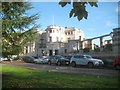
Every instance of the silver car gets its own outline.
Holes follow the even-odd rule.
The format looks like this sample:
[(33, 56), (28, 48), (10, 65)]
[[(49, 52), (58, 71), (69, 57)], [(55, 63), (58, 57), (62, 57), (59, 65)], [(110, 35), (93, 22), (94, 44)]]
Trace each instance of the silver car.
[(51, 56), (49, 59), (48, 63), (49, 65), (54, 64), (59, 65), (57, 66), (64, 65), (69, 65), (69, 60), (64, 57), (59, 55), (54, 55), (56, 56)]
[(74, 67), (77, 65), (87, 65), (89, 67), (100, 66), (104, 65), (104, 62), (102, 60), (93, 58), (89, 55), (73, 55), (70, 61), (71, 65)]
[(48, 63), (48, 56), (41, 56), (36, 58), (35, 58), (34, 62), (35, 60), (35, 63), (46, 64)]

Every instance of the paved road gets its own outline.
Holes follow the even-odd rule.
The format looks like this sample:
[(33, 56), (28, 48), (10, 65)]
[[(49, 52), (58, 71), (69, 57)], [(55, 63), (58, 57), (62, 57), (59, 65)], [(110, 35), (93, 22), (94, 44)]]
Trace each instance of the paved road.
[(83, 68), (78, 67), (76, 68), (69, 66), (61, 66), (51, 65), (43, 64), (45, 65), (40, 64), (26, 63), (19, 61), (15, 61), (13, 62), (3, 62), (2, 65), (9, 65), (22, 67), (34, 69), (43, 70), (47, 70), (51, 72), (63, 72), (70, 73), (85, 74), (93, 75), (104, 76), (119, 76), (120, 74), (119, 70), (113, 70), (105, 69), (101, 69), (87, 68), (81, 67)]

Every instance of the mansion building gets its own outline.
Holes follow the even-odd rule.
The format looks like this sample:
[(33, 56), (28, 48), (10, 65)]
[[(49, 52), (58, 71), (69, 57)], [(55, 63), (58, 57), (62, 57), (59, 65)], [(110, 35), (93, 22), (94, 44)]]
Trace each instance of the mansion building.
[[(113, 56), (120, 55), (120, 28), (114, 28), (112, 33), (111, 31), (111, 33), (100, 36), (95, 37), (87, 39), (85, 39), (84, 34), (84, 32), (80, 29), (73, 27), (64, 27), (53, 25), (49, 25), (51, 26), (46, 26), (48, 27), (44, 30), (41, 30), (37, 31), (37, 34), (35, 42), (31, 43), (28, 43), (24, 48), (23, 55), (37, 56), (48, 55), (46, 56), (59, 55), (66, 55), (76, 53), (85, 53), (82, 51), (88, 48), (90, 50), (91, 54), (95, 49), (96, 48), (100, 49), (101, 54), (102, 53), (105, 52), (106, 54), (105, 50), (110, 49), (107, 53), (111, 51), (111, 52)], [(93, 41), (97, 39), (99, 40), (99, 45), (101, 46), (96, 45)], [(105, 40), (106, 37), (112, 38), (109, 40)], [(111, 44), (112, 46), (112, 51), (110, 48)], [(108, 48), (105, 47), (109, 46), (108, 47)]]
[(81, 41), (85, 39), (84, 36), (84, 32), (80, 29), (73, 27), (64, 27), (53, 25), (49, 25), (51, 26), (46, 26), (48, 27), (44, 30), (39, 30), (37, 33), (37, 37), (35, 42), (34, 43), (30, 43), (25, 46), (27, 47), (24, 47), (24, 55), (30, 55), (37, 56), (46, 55), (50, 56), (55, 55), (64, 55), (68, 53), (73, 53), (78, 52), (80, 48), (79, 45), (80, 47), (80, 42), (78, 41)]

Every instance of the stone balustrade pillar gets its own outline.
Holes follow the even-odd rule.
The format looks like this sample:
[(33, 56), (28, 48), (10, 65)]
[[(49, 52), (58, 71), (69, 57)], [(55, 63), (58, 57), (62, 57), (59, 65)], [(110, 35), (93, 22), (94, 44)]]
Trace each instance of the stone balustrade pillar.
[(104, 41), (105, 43), (104, 37), (100, 37), (100, 47), (103, 47), (105, 45)]

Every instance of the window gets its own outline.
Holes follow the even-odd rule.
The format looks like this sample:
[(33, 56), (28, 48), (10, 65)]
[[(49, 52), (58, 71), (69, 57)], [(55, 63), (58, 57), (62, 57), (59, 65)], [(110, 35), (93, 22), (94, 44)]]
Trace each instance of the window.
[(79, 36), (79, 40), (81, 41), (81, 36)]
[(86, 55), (83, 57), (88, 58), (93, 58), (89, 55)]
[(70, 38), (67, 39), (70, 40)]
[(80, 57), (76, 55), (75, 57), (74, 55), (74, 58), (78, 58)]
[(67, 35), (67, 32), (65, 32), (65, 35)]
[(65, 49), (65, 53), (67, 53), (67, 49)]
[(70, 32), (68, 32), (68, 35), (70, 35)]
[(49, 42), (52, 42), (52, 37), (49, 37)]
[(55, 50), (55, 55), (58, 55), (58, 50)]
[(74, 56), (74, 58), (83, 58), (85, 57), (81, 55), (78, 55)]
[(52, 33), (52, 30), (49, 30), (49, 33)]

